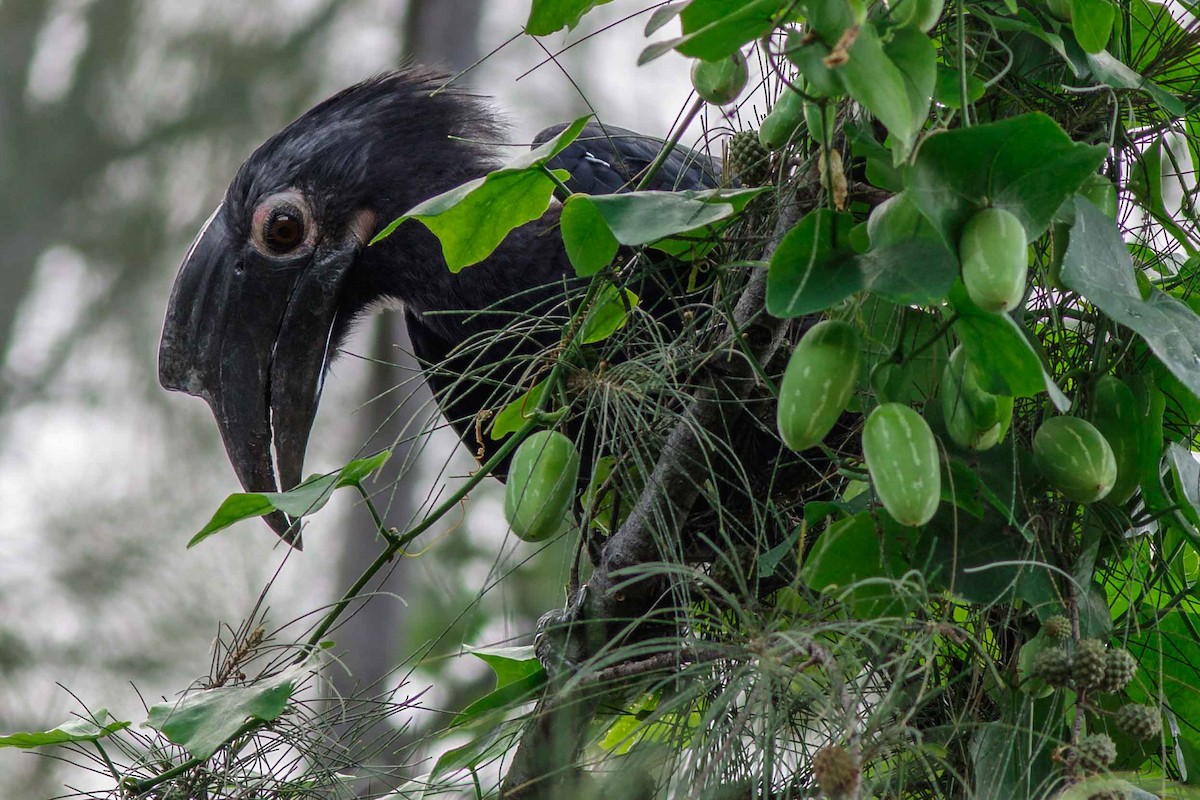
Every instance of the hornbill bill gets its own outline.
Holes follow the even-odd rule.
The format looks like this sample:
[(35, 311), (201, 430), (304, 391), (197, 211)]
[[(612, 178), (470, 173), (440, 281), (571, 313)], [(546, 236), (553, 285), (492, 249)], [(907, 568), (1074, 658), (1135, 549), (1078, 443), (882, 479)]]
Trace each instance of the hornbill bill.
[[(356, 320), (372, 309), (398, 301), (403, 307), (415, 354), (424, 365), (451, 363), (451, 368), (426, 373), (444, 412), (464, 438), (495, 388), (456, 386), (453, 371), (503, 363), (513, 349), (494, 342), (466, 359), (461, 344), (492, 339), (514, 313), (545, 315), (561, 307), (574, 274), (557, 229), (560, 205), (511, 233), (488, 260), (455, 274), (448, 271), (436, 238), (420, 223), (408, 222), (375, 246), (366, 246), (378, 230), (420, 202), (483, 175), (499, 165), (486, 142), (498, 139), (499, 126), (482, 99), (445, 87), (442, 76), (419, 70), (390, 73), (353, 86), (322, 102), (261, 145), (240, 168), (220, 204), (196, 237), (178, 273), (166, 315), (158, 359), (161, 385), (206, 399), (213, 411), (231, 462), (246, 492), (267, 492), (291, 488), (301, 481), (304, 454), (326, 370)], [(568, 170), (570, 190), (602, 194), (626, 189), (656, 156), (663, 142), (593, 123), (548, 166)], [(716, 187), (716, 164), (693, 151), (677, 147), (663, 163), (648, 189)], [(266, 520), (287, 541), (298, 545), (298, 525), (278, 511)], [(489, 372), (490, 384), (516, 379), (509, 369)], [(542, 131), (535, 143), (549, 139), (565, 126)]]

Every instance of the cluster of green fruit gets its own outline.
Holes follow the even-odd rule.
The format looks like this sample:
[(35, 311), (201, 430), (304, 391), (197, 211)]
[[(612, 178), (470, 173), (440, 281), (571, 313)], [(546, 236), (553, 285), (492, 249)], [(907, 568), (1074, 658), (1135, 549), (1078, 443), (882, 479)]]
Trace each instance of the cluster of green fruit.
[[(1137, 404), (1130, 387), (1112, 375), (1101, 377), (1092, 390), (1091, 421), (1071, 416), (1057, 416), (1044, 421), (1031, 442), (1035, 464), (1051, 485), (1069, 500), (1087, 504), (1105, 498), (1121, 504), (1132, 495), (1138, 484), (1138, 451)], [(873, 372), (871, 382), (882, 403), (869, 414), (862, 436), (863, 453), (875, 492), (890, 515), (903, 525), (924, 525), (935, 515), (941, 495), (938, 449), (931, 429), (918, 413), (904, 404), (889, 402), (882, 373), (894, 363), (883, 361)], [(856, 328), (848, 322), (830, 320), (817, 324), (805, 335), (793, 354), (781, 382), (777, 423), (783, 442), (797, 451), (822, 443), (847, 407), (857, 384), (864, 343)], [(964, 226), (959, 245), (963, 284), (974, 305), (989, 312), (1003, 314), (1019, 306), (1025, 291), (1027, 271), (1027, 240), (1023, 225), (1013, 213), (996, 207), (978, 211)], [(949, 438), (962, 448), (982, 452), (1005, 440), (1013, 420), (1014, 398), (987, 391), (963, 347), (955, 348), (942, 374), (940, 391), (943, 416)]]

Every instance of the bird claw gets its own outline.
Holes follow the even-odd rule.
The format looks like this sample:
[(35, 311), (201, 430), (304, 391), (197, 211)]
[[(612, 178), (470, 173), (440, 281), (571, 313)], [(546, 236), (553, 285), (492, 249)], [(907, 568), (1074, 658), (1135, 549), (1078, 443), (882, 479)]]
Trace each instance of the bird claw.
[(584, 634), (585, 627), (581, 618), (587, 599), (588, 587), (585, 583), (575, 593), (565, 608), (551, 610), (541, 616), (537, 622), (534, 641), (534, 653), (551, 678), (564, 674), (573, 673), (587, 658), (587, 643)]

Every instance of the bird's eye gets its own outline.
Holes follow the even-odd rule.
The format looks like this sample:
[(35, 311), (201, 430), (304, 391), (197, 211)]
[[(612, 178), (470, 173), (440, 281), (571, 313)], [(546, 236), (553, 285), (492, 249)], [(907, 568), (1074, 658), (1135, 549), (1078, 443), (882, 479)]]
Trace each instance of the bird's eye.
[(285, 205), (277, 208), (270, 213), (264, 223), (262, 231), (262, 239), (267, 248), (276, 254), (285, 254), (293, 250), (303, 242), (305, 237), (305, 228), (302, 214), (296, 208)]
[(292, 257), (311, 248), (314, 244), (316, 229), (310, 205), (302, 192), (294, 188), (278, 192), (263, 199), (256, 205), (251, 221), (251, 239), (254, 246), (259, 252), (268, 257)]

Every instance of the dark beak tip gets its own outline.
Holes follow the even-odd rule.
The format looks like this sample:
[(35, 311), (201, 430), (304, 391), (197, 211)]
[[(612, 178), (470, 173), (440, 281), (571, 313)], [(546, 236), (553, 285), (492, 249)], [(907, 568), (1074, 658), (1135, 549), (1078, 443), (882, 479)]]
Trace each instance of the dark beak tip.
[(291, 519), (279, 511), (275, 511), (263, 517), (270, 528), (286, 543), (298, 551), (303, 551), (303, 544), (301, 534), (301, 524), (299, 519)]

